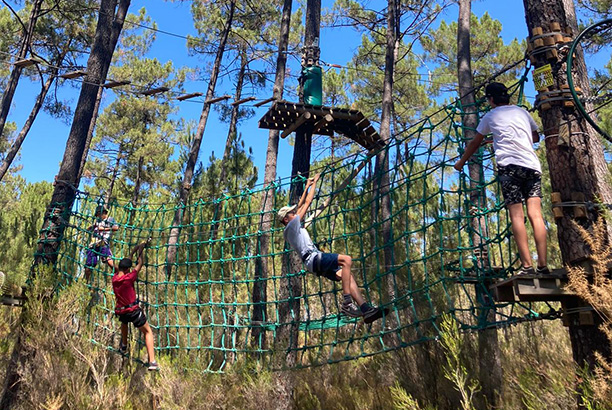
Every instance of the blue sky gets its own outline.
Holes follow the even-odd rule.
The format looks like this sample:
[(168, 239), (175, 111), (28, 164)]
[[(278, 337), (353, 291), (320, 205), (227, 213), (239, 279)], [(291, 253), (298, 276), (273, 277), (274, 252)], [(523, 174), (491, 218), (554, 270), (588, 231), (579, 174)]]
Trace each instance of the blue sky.
[[(20, 173), (29, 183), (44, 180), (51, 181), (58, 170), (63, 154), (70, 126), (41, 112), (22, 147), (20, 163), (23, 167)], [(179, 2), (169, 3), (162, 0), (133, 0), (130, 9), (133, 13), (142, 7), (146, 8), (160, 30), (182, 35), (195, 34), (189, 9), (189, 2)], [(506, 44), (515, 38), (522, 39), (528, 36), (522, 0), (484, 0), (473, 2), (473, 12), (479, 16), (487, 11), (493, 18), (502, 22), (503, 28), (502, 36)], [(359, 35), (349, 29), (324, 29), (321, 33), (321, 59), (326, 62), (343, 65), (351, 58), (358, 44)], [(150, 54), (162, 61), (173, 60), (176, 66), (197, 66), (203, 63), (197, 58), (188, 56), (184, 39), (160, 33)], [(257, 120), (267, 111), (267, 105), (256, 110), (254, 118), (242, 124), (240, 130), (246, 145), (252, 147), (255, 162), (262, 174), (266, 154), (268, 131), (257, 128)], [(215, 112), (211, 111), (212, 115), (209, 119), (199, 159), (206, 164), (212, 150), (218, 158), (222, 153), (228, 125), (219, 122)], [(30, 110), (37, 88), (24, 79), (20, 82), (8, 120), (16, 122), (19, 130)], [(287, 140), (281, 140), (278, 169), (278, 176), (286, 176), (290, 174), (292, 150)], [(186, 101), (180, 103), (178, 116), (198, 122), (202, 104)], [(206, 82), (186, 82), (185, 88), (189, 92), (205, 92)], [(457, 8), (450, 8), (443, 17), (446, 21), (454, 21), (457, 17)], [(233, 94), (228, 80), (221, 85), (225, 90), (219, 89), (216, 94)], [(72, 98), (73, 107), (78, 97), (78, 88), (63, 91)], [(332, 1), (323, 0), (323, 7), (332, 5)], [(260, 99), (271, 96), (271, 90), (269, 95), (259, 95)], [(285, 98), (290, 100), (290, 94), (286, 94)]]

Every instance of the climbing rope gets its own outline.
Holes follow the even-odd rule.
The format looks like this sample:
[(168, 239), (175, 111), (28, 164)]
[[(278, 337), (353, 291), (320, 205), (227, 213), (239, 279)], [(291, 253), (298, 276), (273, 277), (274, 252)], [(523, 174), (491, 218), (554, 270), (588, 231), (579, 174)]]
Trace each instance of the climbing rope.
[[(355, 155), (324, 165), (309, 229), (315, 243), (324, 239), (326, 251), (352, 255), (354, 276), (368, 299), (389, 309), (388, 316), (370, 325), (338, 314), (342, 298), (340, 285), (290, 267), (282, 260), (288, 256), (280, 224), (273, 223), (268, 231), (259, 231), (261, 219), (275, 221), (275, 213), (262, 213), (262, 194), (266, 194), (276, 210), (287, 204), (291, 179), (209, 200), (199, 198), (181, 206), (185, 221), (180, 227), (176, 262), (168, 277), (165, 259), (176, 206), (111, 202), (106, 206), (119, 227), (109, 243), (115, 258), (128, 257), (130, 248), (144, 239), (152, 238), (137, 285), (138, 297), (154, 331), (156, 348), (163, 353), (179, 350), (198, 351), (207, 371), (218, 372), (242, 355), (255, 354), (261, 360), (269, 360), (276, 354), (295, 353), (295, 368), (343, 361), (390, 351), (439, 337), (438, 321), (444, 314), (453, 314), (466, 332), (505, 326), (527, 320), (554, 319), (558, 314), (542, 314), (528, 302), (496, 302), (487, 284), (494, 279), (507, 277), (516, 270), (518, 257), (510, 239), (509, 220), (493, 170), (492, 151), (486, 147), (479, 151), (483, 179), (472, 185), (468, 176), (452, 168), (465, 143), (460, 124), (463, 113), (460, 103), (447, 105), (382, 148), (391, 165), (388, 173), (391, 214), (386, 222), (381, 216), (381, 193), (368, 170), (373, 168), (373, 155)], [(56, 268), (60, 283), (83, 279), (85, 258), (90, 236), (86, 229), (92, 222), (100, 199), (79, 191), (61, 242)], [(100, 264), (94, 268), (89, 282), (98, 308), (88, 310), (89, 320), (100, 332), (94, 332), (94, 342), (101, 343), (103, 332), (117, 332), (118, 326), (113, 321), (114, 301), (110, 269)], [(287, 277), (297, 277), (303, 286), (301, 294), (286, 293)], [(254, 285), (264, 281), (266, 299), (253, 298)], [(485, 203), (470, 203), (472, 188), (484, 193)], [(252, 318), (255, 306), (266, 307), (264, 320)], [(261, 260), (267, 261), (267, 276), (255, 275)], [(474, 231), (472, 218), (485, 220), (486, 229)], [(262, 236), (269, 236), (269, 252), (260, 253)], [(385, 242), (384, 221), (391, 226), (392, 242)], [(298, 300), (300, 311), (290, 310)], [(254, 337), (254, 328), (266, 335)], [(393, 261), (384, 260), (391, 253)], [(293, 336), (287, 339), (287, 328)]]

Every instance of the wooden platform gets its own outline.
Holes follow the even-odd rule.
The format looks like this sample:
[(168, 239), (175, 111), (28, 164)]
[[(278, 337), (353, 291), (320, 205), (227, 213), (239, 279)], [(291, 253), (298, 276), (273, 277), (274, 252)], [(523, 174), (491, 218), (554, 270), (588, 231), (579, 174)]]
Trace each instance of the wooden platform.
[(353, 140), (368, 150), (375, 149), (384, 145), (379, 135), (370, 122), (360, 111), (356, 110), (313, 105), (283, 101), (276, 101), (265, 115), (259, 121), (259, 127), (265, 129), (283, 130), (281, 137), (285, 137), (302, 127), (306, 127), (312, 134), (333, 136), (335, 132)]
[(577, 297), (575, 294), (565, 289), (567, 282), (567, 273), (565, 269), (557, 269), (552, 271), (550, 275), (519, 275), (494, 283), (491, 287), (495, 300), (502, 302), (527, 301), (564, 301), (568, 299)]

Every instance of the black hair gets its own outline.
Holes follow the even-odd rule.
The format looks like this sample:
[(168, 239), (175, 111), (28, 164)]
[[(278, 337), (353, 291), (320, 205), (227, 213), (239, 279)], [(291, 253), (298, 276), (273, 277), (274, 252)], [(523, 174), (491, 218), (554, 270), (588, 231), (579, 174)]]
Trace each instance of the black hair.
[(95, 214), (93, 215), (97, 216), (101, 216), (103, 214), (108, 212), (107, 208), (105, 206), (101, 205), (100, 205), (96, 207)]
[(125, 271), (126, 270), (132, 267), (132, 260), (129, 258), (123, 258), (119, 263), (119, 270)]
[(485, 93), (485, 96), (493, 98), (494, 103), (498, 105), (504, 105), (509, 104), (510, 98), (507, 87), (502, 83), (498, 82), (494, 82), (487, 85)]

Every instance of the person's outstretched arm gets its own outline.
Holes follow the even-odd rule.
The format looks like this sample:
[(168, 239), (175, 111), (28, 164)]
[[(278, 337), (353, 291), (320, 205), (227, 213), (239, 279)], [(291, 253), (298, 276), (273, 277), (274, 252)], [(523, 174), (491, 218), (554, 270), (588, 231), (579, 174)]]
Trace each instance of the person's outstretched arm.
[(309, 208), (312, 202), (314, 197), (316, 184), (320, 178), (320, 174), (316, 174), (313, 178), (309, 178), (305, 187), (304, 192), (301, 197), (296, 210), (296, 214), (300, 217), (300, 220), (303, 220), (305, 215)]
[(144, 265), (144, 260), (143, 256), (144, 250), (148, 242), (143, 242), (135, 247), (132, 252), (132, 253), (137, 255), (137, 263), (134, 269), (138, 274)]
[(479, 148), (485, 136), (479, 133), (477, 133), (474, 137), (468, 144), (466, 148), (464, 153), (460, 159), (454, 166), (457, 171), (461, 170), (465, 164)]

